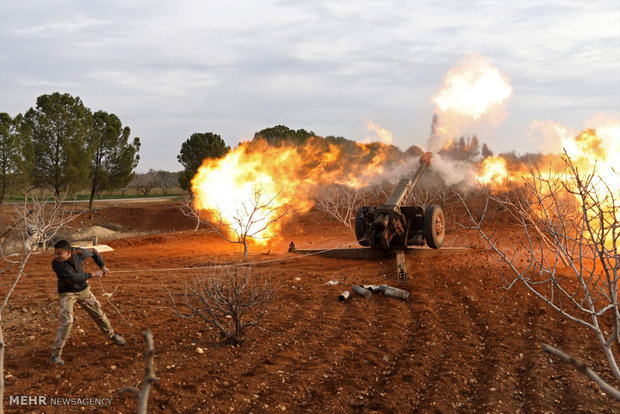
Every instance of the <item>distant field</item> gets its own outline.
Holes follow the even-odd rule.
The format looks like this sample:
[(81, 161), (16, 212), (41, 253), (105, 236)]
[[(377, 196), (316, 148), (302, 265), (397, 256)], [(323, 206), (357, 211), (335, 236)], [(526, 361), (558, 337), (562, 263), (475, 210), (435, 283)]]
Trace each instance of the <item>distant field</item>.
[[(119, 191), (107, 192), (103, 193), (100, 197), (96, 197), (95, 200), (106, 199), (139, 198), (144, 197), (142, 193), (133, 189), (131, 189), (124, 192)], [(172, 197), (177, 196), (183, 196), (189, 194), (189, 193), (179, 187), (173, 187), (168, 189), (166, 195), (161, 188), (154, 188), (146, 197), (155, 197), (168, 196)], [(70, 195), (66, 198), (81, 200), (88, 200), (91, 194), (86, 190), (84, 190), (74, 195)], [(7, 196), (4, 200), (5, 203), (20, 201), (24, 200), (23, 195), (16, 195)], [(39, 192), (35, 192), (35, 194), (45, 197), (52, 197), (54, 192), (48, 191), (44, 191), (43, 193)]]

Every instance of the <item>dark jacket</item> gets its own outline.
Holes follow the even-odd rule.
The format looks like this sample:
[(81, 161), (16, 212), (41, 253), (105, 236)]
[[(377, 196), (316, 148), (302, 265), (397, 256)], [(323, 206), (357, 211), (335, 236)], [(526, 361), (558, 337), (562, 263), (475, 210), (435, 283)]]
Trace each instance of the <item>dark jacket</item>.
[(71, 258), (63, 262), (56, 261), (56, 259), (52, 260), (52, 267), (58, 278), (58, 293), (73, 292), (79, 292), (85, 289), (88, 285), (86, 281), (91, 277), (91, 273), (84, 272), (84, 262), (87, 257), (92, 257), (95, 263), (101, 268), (105, 265), (101, 257), (95, 249), (87, 248), (73, 248)]

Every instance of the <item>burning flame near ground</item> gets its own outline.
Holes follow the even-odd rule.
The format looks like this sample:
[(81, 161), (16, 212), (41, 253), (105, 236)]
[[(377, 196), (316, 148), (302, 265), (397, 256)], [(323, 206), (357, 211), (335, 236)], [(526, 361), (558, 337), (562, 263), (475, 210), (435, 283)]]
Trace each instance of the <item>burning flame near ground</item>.
[(205, 159), (192, 181), (192, 190), (196, 209), (213, 213), (236, 232), (252, 235), (256, 242), (264, 244), (278, 232), (280, 222), (275, 222), (263, 229), (264, 225), (277, 217), (283, 209), (290, 209), (300, 213), (306, 212), (312, 208), (317, 187), (328, 184), (343, 184), (357, 189), (380, 177), (388, 157), (387, 151), (388, 147), (380, 144), (355, 144), (355, 154), (344, 154), (340, 147), (318, 139), (310, 139), (300, 146), (285, 144), (277, 146), (271, 145), (262, 140), (242, 143), (220, 159)]
[[(299, 212), (307, 212), (313, 205), (313, 196), (320, 185), (339, 183), (355, 188), (363, 187), (378, 179), (385, 172), (393, 137), (389, 130), (369, 121), (366, 128), (375, 133), (381, 142), (358, 144), (346, 154), (337, 145), (325, 145), (324, 141), (310, 139), (301, 146), (284, 145), (274, 146), (261, 141), (241, 144), (220, 160), (205, 160), (192, 181), (195, 207), (201, 211), (216, 212), (217, 219), (232, 227), (234, 232), (254, 235), (257, 241), (266, 240), (277, 232), (279, 223), (264, 227), (283, 209), (290, 207)], [(506, 100), (513, 91), (506, 77), (490, 65), (487, 59), (475, 55), (461, 66), (448, 72), (445, 86), (435, 100), (442, 113), (442, 119), (449, 119), (446, 114), (470, 117), (477, 120)]]
[(591, 195), (592, 199), (600, 203), (606, 215), (614, 211), (616, 221), (620, 220), (620, 169), (617, 164), (620, 159), (620, 123), (613, 125), (603, 125), (596, 131), (592, 129), (587, 129), (571, 140), (564, 139), (563, 147), (567, 155), (577, 167), (580, 179), (584, 180), (589, 175), (593, 174), (592, 189), (595, 193)]
[[(603, 222), (605, 228), (613, 227), (613, 223), (620, 223), (620, 170), (615, 164), (620, 158), (620, 124), (602, 126), (598, 131), (587, 129), (571, 138), (564, 128), (557, 128), (564, 152), (563, 156), (569, 159), (584, 186), (584, 192), (580, 196), (576, 176), (563, 162), (558, 162), (558, 155), (548, 155), (539, 160), (537, 166), (527, 166), (522, 163), (509, 169), (507, 160), (501, 157), (488, 157), (481, 164), (477, 177), (479, 182), (496, 192), (508, 191), (513, 185), (518, 186), (525, 182), (535, 184), (539, 180), (554, 180), (557, 176), (562, 184), (558, 187), (536, 186), (536, 190), (542, 196), (539, 208), (547, 210), (536, 212), (543, 218), (555, 210), (553, 204), (557, 199), (572, 200), (569, 204), (576, 203), (572, 208), (577, 217), (588, 217), (589, 226), (585, 236), (595, 238), (602, 236), (601, 226)], [(606, 235), (606, 248), (613, 248), (614, 235)], [(562, 220), (567, 219), (571, 215), (567, 209), (566, 216)], [(554, 197), (550, 197), (552, 192), (556, 193)]]
[(484, 159), (477, 174), (476, 178), (482, 185), (497, 187), (502, 187), (506, 185), (508, 181), (508, 173), (506, 160), (503, 157), (491, 156)]
[(565, 139), (562, 144), (567, 154), (583, 172), (590, 172), (596, 169), (596, 173), (610, 186), (616, 189), (620, 189), (620, 183), (618, 174), (619, 170), (617, 164), (620, 159), (620, 124), (615, 125), (608, 125), (600, 127), (596, 132), (594, 129), (587, 129), (573, 139)]
[[(552, 158), (563, 155), (564, 151), (583, 176), (595, 172), (611, 189), (616, 191), (620, 190), (620, 179), (618, 167), (613, 164), (620, 159), (620, 123), (603, 125), (596, 130), (592, 129), (587, 129), (575, 136), (570, 134), (569, 130), (554, 122), (551, 126), (556, 134), (556, 152), (543, 158), (539, 163), (542, 168), (551, 163), (551, 169), (558, 171), (561, 167), (552, 163)], [(509, 169), (506, 159), (500, 156), (493, 156), (483, 160), (476, 176), (477, 180), (483, 184), (498, 190), (506, 189), (508, 182), (520, 182), (522, 177), (527, 175), (528, 166), (524, 164)]]

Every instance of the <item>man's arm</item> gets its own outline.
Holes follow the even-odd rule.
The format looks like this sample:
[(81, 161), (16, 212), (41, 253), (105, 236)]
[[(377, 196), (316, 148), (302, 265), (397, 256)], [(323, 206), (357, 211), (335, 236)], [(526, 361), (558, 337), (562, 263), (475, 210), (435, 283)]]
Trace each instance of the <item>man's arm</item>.
[(104, 271), (104, 274), (110, 271), (109, 270), (106, 266), (105, 268), (104, 262), (102, 258), (99, 254), (97, 250), (93, 248), (88, 248), (90, 249), (80, 249), (80, 253), (81, 253), (83, 257), (92, 257), (94, 262)]
[(55, 272), (60, 279), (74, 283), (81, 283), (85, 281), (95, 274), (84, 272), (77, 271), (72, 268), (68, 263), (62, 262), (56, 262), (55, 259), (52, 263), (52, 267)]

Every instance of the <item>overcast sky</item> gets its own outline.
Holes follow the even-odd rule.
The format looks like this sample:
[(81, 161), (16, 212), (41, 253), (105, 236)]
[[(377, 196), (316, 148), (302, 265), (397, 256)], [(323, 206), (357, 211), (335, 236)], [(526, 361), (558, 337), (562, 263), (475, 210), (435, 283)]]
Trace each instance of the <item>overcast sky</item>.
[(361, 140), (372, 134), (365, 128), (369, 119), (393, 132), (395, 144), (404, 149), (413, 144), (425, 146), (433, 112), (432, 97), (437, 94), (449, 69), (471, 54), (481, 54), (510, 79), (514, 92), (507, 105), (508, 118), (496, 129), (479, 136), (496, 151), (515, 150), (522, 152), (537, 149), (527, 138), (527, 130), (534, 120), (552, 120), (579, 130), (587, 119), (602, 111), (617, 116), (620, 109), (620, 1), (527, 1), (357, 1), (152, 1), (10, 1), (0, 0), (0, 110), (13, 116), (35, 105), (37, 96), (57, 91), (79, 96), (90, 109), (113, 112), (142, 139), (140, 171), (151, 169), (181, 170), (176, 158), (182, 142), (194, 132), (217, 132), (231, 147), (263, 128), (279, 124), (311, 130), (320, 135), (338, 135)]

